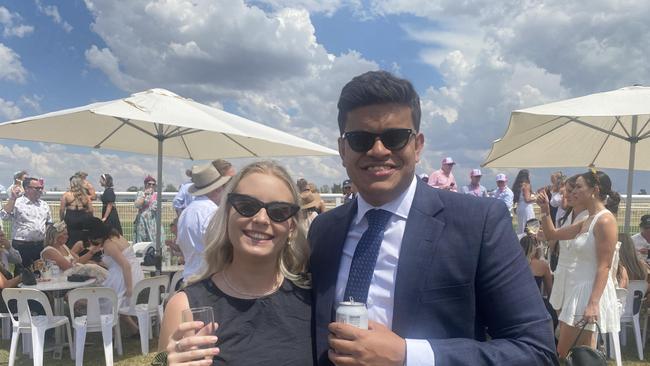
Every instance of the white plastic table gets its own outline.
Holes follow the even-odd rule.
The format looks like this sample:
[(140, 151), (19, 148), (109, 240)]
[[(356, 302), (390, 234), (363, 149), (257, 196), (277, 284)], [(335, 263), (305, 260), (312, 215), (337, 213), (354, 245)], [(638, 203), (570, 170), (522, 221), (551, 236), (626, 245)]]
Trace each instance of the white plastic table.
[[(73, 289), (83, 287), (94, 284), (97, 280), (93, 278), (82, 282), (69, 282), (65, 276), (62, 276), (48, 281), (37, 281), (37, 285), (28, 285), (20, 284), (19, 287), (36, 289), (43, 292), (51, 292), (53, 300), (53, 311), (54, 315), (65, 316), (65, 311), (64, 296), (67, 291)], [(65, 344), (63, 342), (62, 328), (58, 326), (55, 330), (55, 351), (52, 358), (61, 359), (62, 349)]]

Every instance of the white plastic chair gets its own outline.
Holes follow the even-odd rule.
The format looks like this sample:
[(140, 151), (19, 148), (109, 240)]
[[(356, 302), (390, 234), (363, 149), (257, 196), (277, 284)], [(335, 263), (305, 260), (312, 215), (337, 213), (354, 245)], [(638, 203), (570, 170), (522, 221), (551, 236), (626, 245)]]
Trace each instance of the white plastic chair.
[[(166, 293), (167, 287), (169, 284), (169, 277), (167, 275), (146, 278), (138, 282), (134, 287), (133, 294), (130, 300), (129, 306), (119, 309), (119, 314), (137, 317), (141, 343), (141, 350), (143, 355), (149, 354), (149, 339), (153, 336), (151, 332), (151, 318), (156, 317), (159, 332), (163, 317), (162, 293)], [(137, 304), (138, 294), (149, 288), (149, 294), (147, 303)]]
[(174, 274), (171, 278), (169, 286), (167, 290), (167, 292), (164, 296), (165, 303), (177, 292), (176, 287), (177, 286), (179, 282), (183, 280), (183, 271), (178, 271), (174, 273)]
[(0, 313), (0, 321), (2, 329), (2, 340), (6, 340), (10, 339), (11, 335), (11, 322), (9, 318), (12, 316), (8, 313)]
[[(120, 324), (117, 312), (117, 295), (113, 289), (105, 287), (93, 287), (91, 288), (78, 288), (73, 290), (68, 293), (68, 299), (70, 314), (72, 318), (72, 325), (75, 330), (75, 350), (76, 366), (83, 365), (84, 346), (87, 332), (101, 332), (102, 334), (106, 366), (113, 366), (113, 328), (115, 331), (115, 337), (118, 355), (122, 355), (123, 351), (122, 348)], [(79, 316), (75, 316), (75, 304), (81, 300), (86, 300), (86, 315)], [(110, 305), (109, 309), (106, 305)]]
[(640, 311), (634, 312), (634, 303), (635, 293), (641, 293), (641, 300), (645, 295), (648, 284), (645, 280), (634, 280), (629, 282), (627, 291), (627, 295), (624, 306), (624, 310), (621, 316), (621, 342), (624, 346), (626, 342), (626, 333), (623, 326), (630, 324), (632, 325), (634, 332), (638, 356), (640, 360), (644, 360), (643, 353), (643, 344), (641, 336), (639, 315)]
[[(7, 288), (2, 291), (2, 296), (8, 308), (11, 301), (16, 300), (17, 317), (12, 313), (10, 318), (12, 322), (12, 337), (11, 341), (9, 361), (8, 365), (13, 366), (15, 361), (18, 340), (19, 334), (27, 334), (31, 335), (32, 343), (31, 348), (35, 366), (43, 366), (43, 359), (45, 335), (46, 330), (62, 326), (66, 326), (68, 340), (71, 359), (74, 359), (73, 342), (72, 342), (70, 322), (66, 316), (54, 316), (47, 296), (42, 292), (35, 289)], [(28, 300), (40, 303), (44, 310), (46, 315), (31, 315), (31, 311)]]

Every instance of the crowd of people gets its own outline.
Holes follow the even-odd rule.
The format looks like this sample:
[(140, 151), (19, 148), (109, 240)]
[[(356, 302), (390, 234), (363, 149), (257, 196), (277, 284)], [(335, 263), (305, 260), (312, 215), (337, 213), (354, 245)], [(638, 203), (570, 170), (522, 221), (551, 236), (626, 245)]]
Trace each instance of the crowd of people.
[[(489, 190), (481, 184), (481, 169), (471, 169), (468, 184), (458, 187), (452, 171), (456, 162), (450, 157), (443, 158), (440, 169), (420, 178), (414, 172), (426, 139), (420, 131), (420, 98), (410, 82), (380, 70), (358, 75), (343, 87), (338, 103), (339, 153), (349, 178), (342, 182), (343, 204), (328, 211), (315, 185), (302, 178), (296, 180), (276, 161), (254, 161), (238, 171), (222, 158), (187, 170), (188, 182), (182, 184), (172, 203), (177, 215), (169, 228), (174, 236), (165, 244), (184, 261), (183, 288), (167, 301), (158, 348), (167, 353), (168, 364), (398, 365), (466, 365), (495, 364), (558, 365), (576, 339), (579, 345), (595, 346), (595, 323), (605, 332), (618, 332), (621, 312), (615, 289), (635, 280), (647, 280), (650, 239), (650, 214), (641, 217), (641, 232), (632, 237), (618, 232), (616, 214), (620, 199), (606, 173), (593, 170), (568, 178), (558, 172), (551, 175), (551, 185), (533, 190), (528, 169), (519, 171), (510, 188), (506, 174), (496, 174), (496, 188)], [(13, 222), (11, 243), (0, 233), (1, 270), (11, 263), (29, 265), (40, 258), (64, 270), (90, 265), (124, 304), (143, 274), (131, 245), (123, 237), (110, 174), (101, 174), (103, 208), (101, 218), (95, 218), (91, 206), (96, 194), (83, 171), (70, 178), (70, 189), (61, 197), (60, 222), (53, 225), (48, 204), (40, 199), (44, 183), (19, 171), (7, 202), (3, 205), (2, 218)], [(148, 175), (134, 203), (138, 210), (134, 225), (134, 241), (155, 241), (157, 209), (156, 180)], [(338, 321), (334, 316), (338, 304), (349, 299), (366, 305), (369, 329)], [(214, 332), (211, 324), (183, 319), (183, 311), (201, 307), (212, 308), (218, 324)], [(2, 270), (0, 287), (16, 287), (21, 277), (9, 279)], [(536, 203), (540, 209), (539, 218), (533, 209)]]

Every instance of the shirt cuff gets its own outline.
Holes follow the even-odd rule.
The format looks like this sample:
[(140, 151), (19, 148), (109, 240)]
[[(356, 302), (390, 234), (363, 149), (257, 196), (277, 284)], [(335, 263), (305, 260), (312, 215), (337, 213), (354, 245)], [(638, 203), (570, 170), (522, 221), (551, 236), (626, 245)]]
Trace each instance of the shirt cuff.
[(406, 361), (405, 366), (435, 366), (435, 357), (432, 349), (430, 344), (427, 340), (419, 339), (405, 339), (406, 343)]

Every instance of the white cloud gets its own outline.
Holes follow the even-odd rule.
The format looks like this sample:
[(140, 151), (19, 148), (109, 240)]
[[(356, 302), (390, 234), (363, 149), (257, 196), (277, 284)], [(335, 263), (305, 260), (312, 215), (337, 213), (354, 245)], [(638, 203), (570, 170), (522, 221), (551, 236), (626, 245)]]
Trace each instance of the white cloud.
[(0, 117), (3, 121), (6, 120), (12, 120), (21, 117), (22, 113), (19, 107), (15, 105), (15, 103), (11, 101), (6, 101), (0, 97)]
[[(332, 55), (317, 41), (309, 13), (304, 9), (285, 7), (277, 1), (269, 13), (238, 0), (204, 1), (187, 2), (171, 1), (156, 3), (137, 1), (116, 4), (111, 2), (86, 0), (86, 4), (94, 17), (92, 28), (106, 44), (105, 48), (93, 46), (85, 52), (89, 66), (102, 70), (115, 85), (130, 92), (155, 87), (162, 87), (204, 103), (228, 107), (233, 112), (335, 149), (338, 135), (336, 120), (336, 102), (342, 86), (354, 76), (377, 67), (376, 63), (367, 60), (354, 50), (341, 55)], [(301, 159), (281, 159), (294, 170), (309, 178), (328, 183), (341, 180), (345, 174), (338, 158), (316, 158), (308, 160), (311, 172), (303, 171)]]
[(27, 73), (20, 60), (20, 56), (10, 48), (1, 43), (0, 44), (0, 80), (6, 80), (24, 84)]
[[(372, 0), (369, 4), (369, 13), (383, 17), (411, 15), (422, 19), (409, 23), (408, 18), (402, 26), (410, 39), (422, 43), (421, 60), (437, 69), (444, 78), (444, 86), (430, 87), (422, 94), (423, 130), (428, 138), (422, 165), (438, 168), (440, 156), (452, 155), (469, 169), (484, 160), (492, 140), (504, 134), (511, 110), (605, 90), (610, 90), (635, 83), (650, 84), (650, 66), (647, 62), (650, 39), (646, 36), (650, 31), (646, 16), (650, 11), (650, 2), (640, 0), (630, 1), (600, 0), (588, 4), (575, 0), (558, 0), (513, 2), (438, 0)], [(422, 17), (430, 21), (425, 27)]]
[(258, 0), (256, 3), (268, 5), (275, 9), (287, 8), (300, 8), (308, 10), (310, 13), (313, 12), (325, 13), (327, 15), (332, 15), (341, 8), (346, 7), (352, 9), (353, 11), (357, 11), (361, 10), (362, 2), (361, 0)]
[[(141, 186), (145, 176), (149, 174), (156, 176), (157, 159), (152, 156), (132, 155), (101, 150), (97, 150), (53, 144), (21, 142), (9, 146), (0, 144), (0, 177), (11, 177), (16, 170), (25, 169), (32, 175), (45, 178), (47, 188), (51, 190), (55, 187), (65, 189), (68, 185), (68, 178), (77, 171), (82, 170), (89, 173), (91, 182), (98, 187), (99, 176), (103, 173), (108, 173), (113, 176), (117, 190), (125, 190), (130, 186)], [(177, 186), (186, 179), (184, 172), (185, 168), (191, 166), (192, 162), (171, 158), (164, 158), (164, 185), (172, 184)]]
[(35, 27), (26, 24), (22, 24), (22, 17), (18, 13), (14, 13), (10, 12), (6, 7), (0, 6), (0, 24), (3, 28), (3, 36), (7, 38), (13, 36), (21, 38), (33, 32)]
[(45, 15), (51, 18), (54, 22), (56, 24), (60, 25), (66, 33), (70, 33), (74, 28), (66, 21), (62, 18), (58, 10), (58, 7), (54, 5), (43, 5), (42, 0), (34, 0), (38, 10)]
[(42, 109), (40, 105), (40, 101), (44, 98), (38, 95), (34, 94), (30, 96), (25, 95), (21, 96), (21, 103), (27, 106), (33, 111), (37, 113), (41, 113)]

